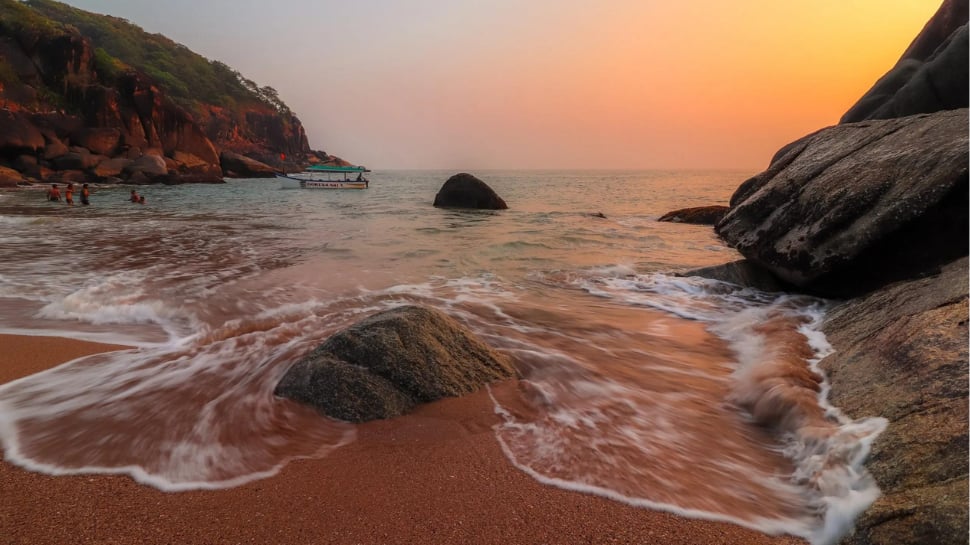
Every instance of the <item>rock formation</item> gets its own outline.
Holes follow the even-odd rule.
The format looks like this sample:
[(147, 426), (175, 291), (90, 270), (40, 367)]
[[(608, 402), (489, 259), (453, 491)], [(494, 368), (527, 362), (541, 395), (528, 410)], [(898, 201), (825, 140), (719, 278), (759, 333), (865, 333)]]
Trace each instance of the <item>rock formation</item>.
[(224, 173), (229, 177), (248, 178), (273, 178), (278, 170), (271, 166), (246, 156), (228, 151), (223, 151), (220, 157), (220, 162)]
[(443, 185), (436, 195), (433, 203), (434, 207), (481, 209), (500, 210), (509, 208), (504, 200), (490, 187), (484, 182), (469, 173), (459, 173), (449, 178)]
[(871, 119), (884, 119), (968, 107), (968, 4), (966, 0), (945, 0), (936, 14), (927, 24), (894, 67), (875, 84), (842, 118), (842, 124)]
[(706, 206), (681, 209), (669, 212), (660, 217), (657, 221), (666, 222), (683, 223), (703, 225), (713, 225), (719, 222), (727, 212), (729, 207), (721, 205)]
[[(133, 183), (222, 182), (224, 174), (246, 176), (255, 169), (223, 171), (219, 152), (228, 152), (280, 167), (284, 156), (296, 169), (311, 163), (334, 162), (340, 159), (310, 149), (302, 124), (269, 87), (261, 88), (224, 65), (203, 58), (161, 36), (151, 35), (123, 20), (87, 13), (50, 0), (0, 0), (0, 166), (11, 168), (34, 181), (72, 178), (76, 181), (105, 182), (120, 178)], [(139, 65), (167, 55), (164, 66), (179, 66), (191, 63), (194, 69), (207, 70), (207, 79), (185, 84), (155, 64)], [(160, 156), (165, 168), (135, 168), (121, 161)], [(106, 49), (122, 49), (115, 59)]]
[(517, 373), (507, 357), (492, 350), (455, 321), (438, 311), (419, 306), (406, 306), (372, 315), (350, 328), (336, 334), (291, 368), (274, 390), (277, 395), (311, 405), (330, 417), (355, 422), (394, 417), (409, 411), (417, 404), (474, 392), (490, 382), (515, 377)]
[(819, 131), (780, 149), (766, 171), (741, 184), (731, 200), (731, 209), (715, 229), (749, 259), (744, 263), (693, 272), (744, 283), (754, 267), (761, 267), (801, 289), (831, 295), (855, 296), (830, 310), (822, 328), (835, 351), (819, 363), (831, 382), (830, 401), (851, 417), (883, 416), (890, 425), (874, 442), (867, 467), (884, 493), (857, 522), (855, 532), (842, 541), (847, 544), (914, 545), (929, 543), (967, 543), (968, 526), (968, 229), (967, 1), (946, 1), (897, 65), (846, 116), (841, 125)]
[(880, 415), (891, 423), (876, 441), (866, 465), (884, 493), (857, 522), (857, 531), (843, 542), (850, 544), (885, 544), (966, 543), (968, 532), (968, 284), (967, 257), (945, 266), (939, 275), (901, 282), (839, 305), (829, 313), (822, 329), (836, 350), (820, 363), (832, 384), (829, 400), (852, 418)]
[(716, 227), (717, 233), (749, 259), (760, 264), (790, 284), (825, 295), (844, 296), (864, 293), (889, 281), (909, 277), (923, 270), (929, 271), (967, 252), (968, 150), (967, 109), (841, 125), (816, 132), (784, 148), (768, 170), (743, 183), (731, 199), (731, 209)]

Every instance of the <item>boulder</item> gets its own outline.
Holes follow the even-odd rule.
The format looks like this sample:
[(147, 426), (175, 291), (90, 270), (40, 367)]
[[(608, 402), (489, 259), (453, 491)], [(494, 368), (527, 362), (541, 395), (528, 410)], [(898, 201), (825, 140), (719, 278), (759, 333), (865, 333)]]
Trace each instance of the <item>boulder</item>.
[(86, 149), (80, 148), (76, 148), (80, 151), (71, 151), (52, 160), (52, 164), (56, 170), (86, 170), (94, 167), (104, 160), (104, 156), (91, 154)]
[(150, 155), (146, 154), (133, 161), (124, 168), (124, 173), (129, 177), (133, 177), (137, 174), (142, 174), (138, 178), (140, 184), (142, 176), (150, 182), (153, 178), (167, 176), (168, 170), (164, 158), (157, 155)]
[(968, 528), (968, 271), (966, 257), (944, 266), (936, 276), (900, 282), (837, 306), (829, 312), (822, 329), (835, 351), (819, 363), (831, 382), (830, 401), (850, 417), (881, 416), (890, 420), (887, 429), (874, 441), (866, 466), (882, 490), (882, 496), (857, 520), (855, 533), (843, 540), (842, 544), (918, 545), (932, 543), (967, 543)]
[(71, 142), (76, 145), (87, 149), (94, 154), (112, 156), (118, 148), (120, 143), (122, 134), (120, 130), (116, 128), (85, 128), (78, 131), (71, 136)]
[(894, 67), (877, 82), (842, 118), (841, 123), (855, 122), (870, 119), (884, 119), (968, 107), (968, 0), (945, 0), (935, 15), (927, 24)]
[(42, 134), (27, 116), (20, 113), (0, 108), (0, 154), (12, 157), (23, 153), (34, 152), (44, 149), (45, 141)]
[(275, 177), (277, 170), (273, 167), (266, 164), (236, 153), (225, 151), (220, 156), (221, 169), (228, 176), (243, 178), (270, 178)]
[(132, 161), (123, 157), (117, 157), (101, 161), (92, 171), (92, 173), (97, 176), (106, 178), (119, 176), (132, 162)]
[(432, 206), (436, 207), (481, 209), (500, 210), (508, 208), (506, 202), (490, 187), (484, 182), (469, 173), (459, 173), (449, 178), (444, 184), (436, 195)]
[(893, 119), (844, 124), (822, 130), (783, 148), (766, 171), (743, 183), (731, 198), (731, 209), (716, 227), (716, 232), (745, 256), (788, 283), (818, 294), (841, 297), (864, 293), (892, 281), (933, 272), (940, 265), (968, 253), (968, 142), (967, 109)]
[(668, 222), (683, 223), (705, 225), (714, 225), (720, 221), (730, 208), (722, 205), (713, 205), (711, 206), (697, 207), (681, 209), (669, 212), (660, 217), (657, 221)]
[(16, 170), (4, 166), (0, 166), (0, 186), (5, 188), (14, 187), (26, 181), (22, 175)]
[(69, 152), (68, 146), (66, 145), (58, 139), (52, 138), (45, 147), (43, 153), (43, 158), (46, 160), (52, 160), (62, 156)]
[(39, 161), (35, 155), (21, 155), (15, 159), (12, 166), (26, 177), (33, 178), (39, 178), (41, 174)]
[(419, 306), (405, 306), (376, 314), (333, 336), (286, 372), (274, 391), (277, 395), (311, 405), (326, 415), (338, 419), (357, 422), (398, 416), (412, 409), (416, 404), (474, 392), (490, 382), (515, 377), (517, 373), (507, 357), (492, 350), (457, 322), (439, 311)]

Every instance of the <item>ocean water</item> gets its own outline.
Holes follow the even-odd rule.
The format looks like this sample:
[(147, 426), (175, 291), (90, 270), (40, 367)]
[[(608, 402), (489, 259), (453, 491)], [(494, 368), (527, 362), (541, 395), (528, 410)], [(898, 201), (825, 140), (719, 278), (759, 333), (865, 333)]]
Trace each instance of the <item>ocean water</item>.
[(372, 313), (404, 304), (425, 304), (444, 310), (514, 359), (525, 380), (490, 392), (500, 422), (494, 432), (510, 462), (542, 483), (608, 497), (624, 503), (805, 537), (816, 543), (832, 543), (879, 494), (861, 463), (886, 421), (878, 418), (852, 422), (826, 402), (826, 385), (814, 364), (831, 349), (818, 329), (827, 302), (802, 296), (764, 292), (673, 273), (738, 259), (707, 227), (655, 222), (660, 215), (675, 208), (725, 203), (748, 172), (576, 172), (572, 171), (476, 172), (511, 205), (506, 211), (439, 210), (430, 205), (437, 190), (452, 172), (372, 172), (369, 190), (283, 190), (275, 180), (239, 180), (220, 185), (142, 187), (147, 205), (127, 203), (129, 187), (95, 187), (90, 208), (45, 202), (39, 190), (0, 192), (0, 332), (68, 337), (129, 345), (132, 349), (80, 359), (0, 387), (0, 437), (7, 461), (49, 474), (122, 473), (166, 491), (229, 487), (273, 474), (295, 457), (320, 457), (355, 440), (355, 428), (271, 395), (276, 383), (291, 364), (333, 333)]

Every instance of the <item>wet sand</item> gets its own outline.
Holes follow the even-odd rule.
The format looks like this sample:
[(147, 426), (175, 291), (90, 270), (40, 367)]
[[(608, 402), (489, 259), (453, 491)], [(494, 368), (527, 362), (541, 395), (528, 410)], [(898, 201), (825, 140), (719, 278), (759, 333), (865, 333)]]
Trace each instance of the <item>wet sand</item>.
[[(167, 493), (136, 483), (126, 476), (85, 475), (56, 477), (32, 473), (5, 462), (0, 463), (0, 541), (6, 544), (161, 544), (347, 544), (351, 543), (572, 544), (638, 543), (643, 544), (804, 544), (788, 536), (772, 537), (730, 524), (688, 519), (671, 514), (634, 508), (609, 500), (541, 485), (509, 464), (490, 429), (498, 421), (487, 393), (432, 403), (403, 418), (360, 425), (357, 441), (321, 459), (292, 461), (276, 476), (228, 490)], [(0, 335), (0, 384), (82, 356), (121, 347), (57, 338)]]

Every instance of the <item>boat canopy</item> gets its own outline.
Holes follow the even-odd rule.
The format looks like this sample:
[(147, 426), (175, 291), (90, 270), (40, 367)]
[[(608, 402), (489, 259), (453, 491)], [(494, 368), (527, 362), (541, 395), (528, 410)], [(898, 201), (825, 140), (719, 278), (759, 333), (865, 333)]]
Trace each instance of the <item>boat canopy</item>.
[(371, 172), (363, 166), (345, 166), (323, 165), (311, 165), (305, 171), (320, 172), (332, 172), (339, 173), (362, 172)]

